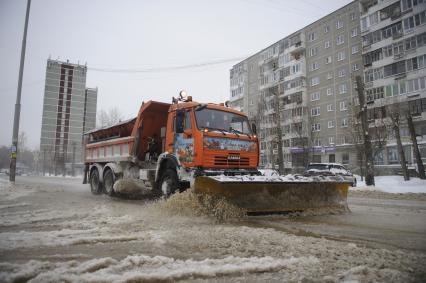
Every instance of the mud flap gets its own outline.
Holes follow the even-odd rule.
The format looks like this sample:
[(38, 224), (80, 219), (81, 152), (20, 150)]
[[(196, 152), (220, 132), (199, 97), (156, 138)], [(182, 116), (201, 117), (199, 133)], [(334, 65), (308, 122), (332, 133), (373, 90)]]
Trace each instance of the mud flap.
[(325, 182), (278, 182), (270, 181), (266, 182), (258, 181), (220, 181), (211, 177), (203, 176), (195, 178), (194, 189), (195, 193), (207, 194), (225, 198), (234, 205), (245, 209), (249, 212), (257, 213), (301, 211), (310, 209), (327, 208), (336, 208), (348, 210), (347, 202), (347, 198), (349, 183), (329, 181)]

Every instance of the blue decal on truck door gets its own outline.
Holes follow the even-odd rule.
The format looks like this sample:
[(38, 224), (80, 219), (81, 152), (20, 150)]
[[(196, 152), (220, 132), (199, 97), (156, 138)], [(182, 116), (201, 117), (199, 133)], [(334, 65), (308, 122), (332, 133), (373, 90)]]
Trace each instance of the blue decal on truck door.
[(189, 163), (193, 162), (194, 156), (194, 139), (192, 138), (185, 138), (184, 139), (183, 134), (176, 134), (175, 137), (175, 145), (174, 150), (175, 148), (175, 153), (180, 162)]

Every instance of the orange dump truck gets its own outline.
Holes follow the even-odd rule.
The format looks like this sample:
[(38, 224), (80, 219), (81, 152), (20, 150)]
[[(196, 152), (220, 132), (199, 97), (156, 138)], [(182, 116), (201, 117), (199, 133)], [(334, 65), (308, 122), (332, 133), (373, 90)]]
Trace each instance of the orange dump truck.
[[(109, 195), (144, 192), (151, 192), (155, 195), (162, 195), (166, 197), (178, 191), (182, 191), (192, 186), (195, 192), (226, 197), (232, 202), (251, 211), (283, 211), (304, 209), (305, 204), (309, 203), (309, 208), (315, 206), (345, 205), (348, 185), (341, 182), (315, 182), (285, 181), (278, 179), (272, 180), (261, 175), (258, 169), (259, 157), (259, 144), (254, 125), (250, 126), (246, 115), (238, 111), (219, 104), (193, 102), (191, 97), (174, 98), (172, 104), (150, 101), (142, 104), (137, 117), (111, 126), (86, 132), (84, 183), (89, 182), (92, 193), (96, 194), (105, 193)], [(300, 203), (296, 201), (296, 197), (300, 199)]]

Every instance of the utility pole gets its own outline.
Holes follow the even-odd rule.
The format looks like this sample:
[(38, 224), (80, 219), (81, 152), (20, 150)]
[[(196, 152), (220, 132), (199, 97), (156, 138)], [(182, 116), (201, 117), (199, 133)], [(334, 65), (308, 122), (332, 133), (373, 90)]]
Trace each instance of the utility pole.
[(354, 78), (356, 79), (356, 83), (360, 107), (360, 111), (359, 115), (361, 122), (362, 129), (365, 149), (366, 171), (366, 175), (365, 179), (366, 181), (366, 185), (375, 185), (374, 174), (374, 163), (373, 158), (371, 141), (369, 133), (369, 128), (367, 120), (367, 105), (365, 100), (364, 91), (364, 85), (361, 76), (358, 75)]
[(21, 53), (19, 74), (18, 85), (16, 100), (14, 116), (13, 132), (12, 141), (11, 153), (10, 168), (10, 179), (9, 177), (10, 182), (15, 182), (16, 166), (17, 152), (18, 142), (19, 124), (21, 103), (20, 105), (21, 97), (22, 83), (24, 66), (26, 45), (26, 41), (28, 24), (30, 8), (31, 0), (27, 0), (27, 5), (26, 14), (22, 44)]

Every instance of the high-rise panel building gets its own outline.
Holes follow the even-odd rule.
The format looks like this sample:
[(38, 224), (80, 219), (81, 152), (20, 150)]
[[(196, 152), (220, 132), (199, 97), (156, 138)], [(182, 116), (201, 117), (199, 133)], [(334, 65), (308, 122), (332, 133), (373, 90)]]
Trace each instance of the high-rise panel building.
[(282, 39), (233, 67), (231, 71), (231, 94), (230, 101), (231, 107), (236, 107), (247, 113), (252, 121), (257, 123), (261, 141), (261, 166), (271, 166), (278, 163), (277, 119), (280, 117), (283, 151), (284, 168), (305, 168), (307, 160), (319, 162), (346, 162), (357, 157), (346, 148), (349, 143), (346, 138), (348, 113), (354, 94), (351, 77), (356, 73), (362, 74), (362, 62), (359, 23), (359, 8), (357, 2), (353, 2)]
[(426, 0), (391, 0), (387, 1), (361, 0), (360, 4), (361, 18), (361, 27), (363, 50), (364, 76), (369, 123), (374, 126), (373, 133), (384, 138), (384, 145), (376, 148), (374, 154), (376, 168), (397, 173), (392, 168), (400, 168), (400, 159), (391, 118), (400, 120), (399, 129), (405, 157), (410, 169), (416, 164), (407, 123), (405, 115), (410, 114), (413, 120), (421, 155), (426, 164)]
[[(287, 170), (303, 169), (309, 162), (335, 162), (357, 167), (362, 155), (359, 145), (362, 141), (361, 134), (354, 131), (359, 125), (357, 114), (359, 108), (358, 95), (355, 85), (355, 77), (362, 76), (365, 82), (366, 98), (368, 102), (370, 128), (372, 132), (378, 124), (373, 122), (385, 104), (392, 105), (403, 102), (415, 115), (416, 132), (426, 138), (426, 131), (424, 122), (426, 109), (425, 90), (425, 15), (426, 3), (422, 0), (356, 0), (307, 26), (280, 40), (234, 66), (230, 72), (230, 105), (247, 113), (250, 119), (257, 124), (261, 142), (261, 165), (269, 167), (277, 164), (278, 156), (277, 119), (280, 118), (284, 165)], [(391, 165), (398, 162), (394, 140), (390, 136), (387, 140), (383, 152), (377, 153), (376, 160), (378, 166)], [(409, 141), (407, 128), (403, 126), (402, 133), (409, 162), (413, 162), (412, 148)], [(421, 147), (422, 154), (426, 159), (426, 142)]]
[(40, 152), (43, 163), (44, 171), (56, 174), (62, 174), (71, 173), (82, 169), (83, 147), (83, 133), (95, 127), (96, 120), (97, 88), (86, 88), (86, 81), (87, 67), (83, 65), (68, 63), (49, 59), (47, 62), (41, 133), (40, 144)]

